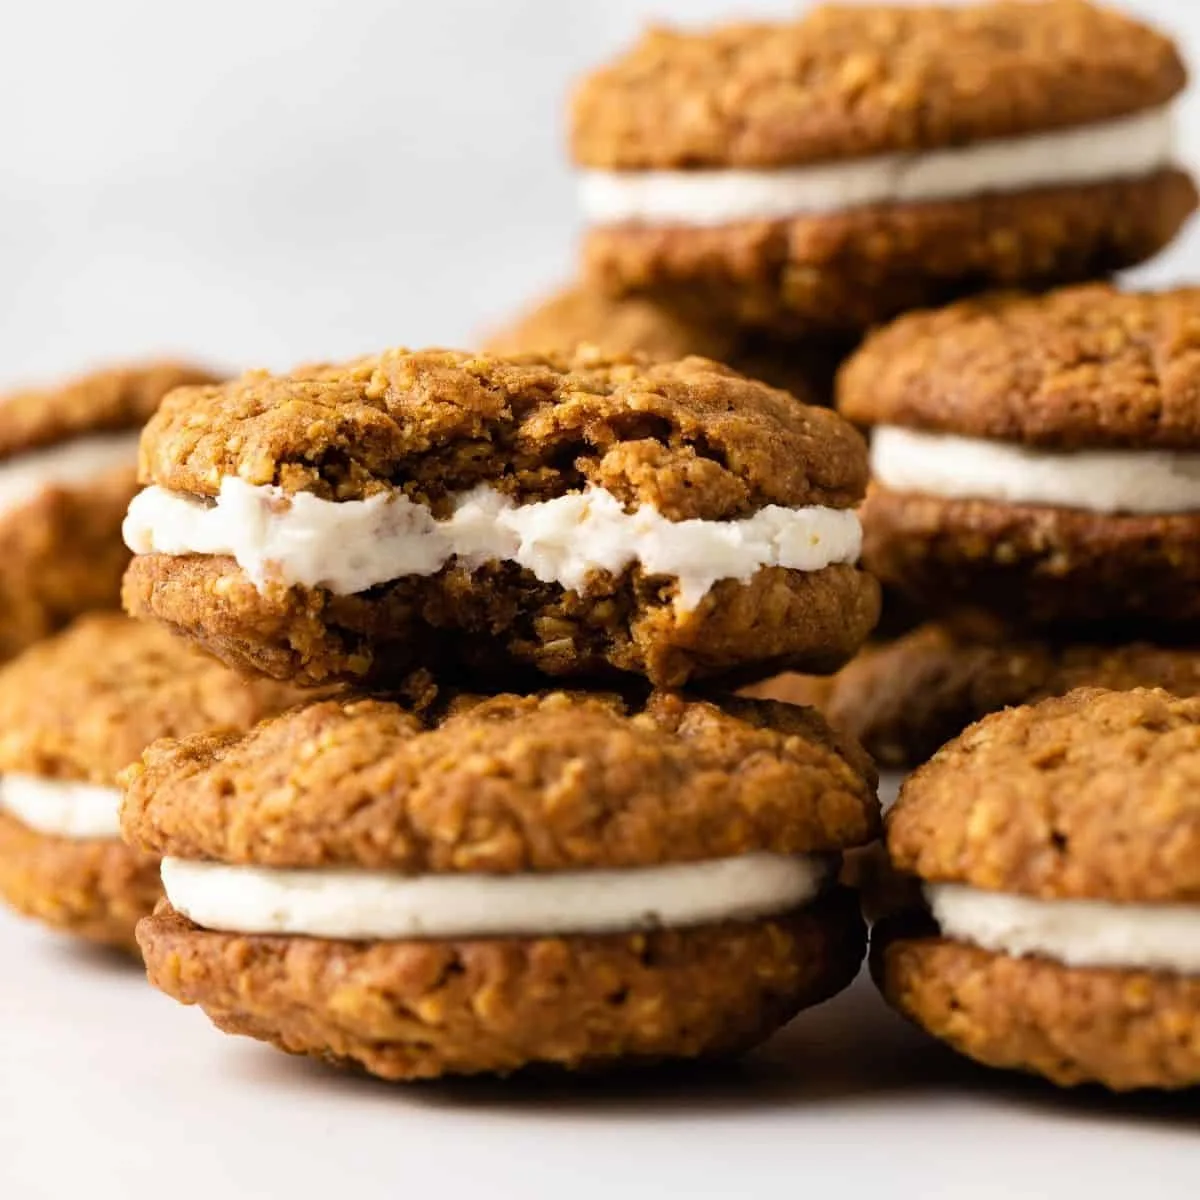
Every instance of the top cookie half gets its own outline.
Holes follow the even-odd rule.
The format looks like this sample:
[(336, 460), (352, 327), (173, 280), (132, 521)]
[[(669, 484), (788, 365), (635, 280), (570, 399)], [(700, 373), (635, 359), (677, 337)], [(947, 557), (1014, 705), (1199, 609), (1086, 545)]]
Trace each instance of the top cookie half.
[(584, 246), (588, 275), (613, 292), (646, 294), (683, 309), (719, 311), (744, 324), (786, 329), (862, 329), (907, 309), (948, 300), (990, 286), (1066, 283), (1095, 277), (1148, 257), (1169, 242), (1196, 204), (1196, 191), (1175, 160), (1170, 104), (1186, 83), (1186, 69), (1169, 38), (1122, 15), (1078, 0), (1048, 0), (1044, 3), (829, 6), (783, 23), (738, 24), (700, 31), (653, 29), (625, 55), (584, 80), (573, 98), (570, 145), (582, 172), (580, 201), (591, 229)]
[(672, 686), (695, 677), (768, 671), (776, 661), (814, 660), (825, 668), (853, 651), (875, 619), (876, 586), (856, 569), (860, 530), (853, 509), (866, 487), (866, 456), (860, 437), (839, 418), (701, 358), (665, 363), (597, 356), (500, 358), (447, 351), (392, 351), (340, 367), (318, 367), (283, 376), (252, 374), (223, 387), (177, 390), (148, 426), (141, 445), (144, 492), (132, 506), (125, 533), (138, 556), (126, 582), (126, 605), (192, 633), (228, 658), (275, 675), (312, 682), (341, 677), (394, 678), (418, 667), (508, 671), (521, 665), (559, 676), (632, 672)]
[(1163, 106), (1183, 89), (1187, 73), (1171, 40), (1125, 16), (1078, 0), (1052, 0), (1035, 4), (1021, 1), (973, 5), (827, 5), (789, 23), (736, 23), (705, 31), (652, 28), (626, 55), (585, 79), (574, 97), (571, 142), (577, 161), (590, 167), (627, 170), (720, 167), (775, 167), (846, 160), (877, 154), (950, 149), (975, 141), (1016, 137), (1100, 122)]

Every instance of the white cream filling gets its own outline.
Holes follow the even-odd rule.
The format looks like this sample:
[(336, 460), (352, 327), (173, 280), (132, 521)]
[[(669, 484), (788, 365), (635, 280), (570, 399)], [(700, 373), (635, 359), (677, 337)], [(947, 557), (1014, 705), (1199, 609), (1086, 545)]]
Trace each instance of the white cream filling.
[(770, 506), (738, 521), (691, 520), (672, 522), (645, 504), (630, 514), (610, 492), (596, 488), (541, 502), (518, 504), (485, 485), (460, 496), (450, 517), (437, 521), (429, 509), (398, 494), (380, 494), (365, 500), (334, 502), (301, 492), (288, 497), (279, 487), (250, 485), (235, 477), (225, 477), (214, 504), (152, 486), (134, 499), (124, 525), (125, 542), (136, 553), (230, 555), (260, 590), (269, 580), (353, 594), (405, 576), (434, 574), (453, 558), (472, 569), (490, 561), (512, 561), (530, 570), (538, 580), (583, 592), (593, 571), (619, 573), (637, 562), (650, 574), (677, 578), (679, 608), (693, 609), (716, 582), (728, 578), (745, 581), (765, 565), (813, 572), (835, 563), (855, 563), (861, 548), (861, 527), (855, 512), (816, 506), (796, 509)]
[(91, 435), (77, 438), (61, 444), (24, 452), (0, 463), (0, 512), (11, 511), (34, 499), (47, 488), (53, 486), (76, 486), (87, 483), (117, 468), (136, 466), (139, 431), (123, 431), (115, 433)]
[(580, 181), (580, 201), (585, 218), (596, 225), (631, 221), (699, 226), (837, 212), (875, 203), (913, 203), (1018, 191), (1047, 186), (1079, 185), (1148, 175), (1174, 163), (1174, 128), (1169, 106), (1126, 117), (1053, 132), (973, 143), (965, 146), (926, 152), (889, 154), (816, 165), (769, 169), (708, 169), (685, 171), (583, 171)]
[(218, 931), (357, 939), (438, 938), (606, 933), (757, 919), (804, 904), (817, 895), (831, 872), (826, 859), (757, 853), (719, 860), (654, 867), (505, 875), (457, 874), (406, 876), (393, 872), (349, 868), (275, 869), (165, 858), (162, 863), (163, 887), (173, 907), (201, 927)]
[(70, 780), (46, 778), (10, 772), (0, 777), (0, 806), (29, 828), (48, 835), (72, 839), (111, 839), (120, 837), (119, 813), (122, 795), (119, 789)]
[(1004, 893), (992, 892), (957, 884), (928, 884), (923, 888), (931, 910), (943, 934), (997, 952), (1015, 956), (1037, 955), (1071, 966), (1111, 967), (1200, 974), (1200, 906), (1184, 904), (1135, 904), (1088, 900), (1040, 900)]
[(881, 425), (872, 432), (871, 473), (878, 482), (892, 490), (917, 492), (944, 497), (1073, 508), (1101, 513), (1162, 514), (1200, 511), (1200, 453), (1144, 450), (1089, 450), (1053, 452), (1012, 444)]

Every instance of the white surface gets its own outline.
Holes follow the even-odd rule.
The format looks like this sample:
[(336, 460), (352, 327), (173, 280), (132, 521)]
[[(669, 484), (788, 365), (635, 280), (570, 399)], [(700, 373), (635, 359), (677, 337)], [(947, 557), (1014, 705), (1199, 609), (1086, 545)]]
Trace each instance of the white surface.
[[(5, 3), (0, 53), (0, 265), (0, 384), (44, 378), (116, 356), (176, 348), (227, 366), (278, 366), (369, 351), (388, 344), (456, 344), (571, 270), (578, 226), (573, 178), (565, 160), (563, 100), (574, 77), (629, 42), (648, 18), (697, 24), (729, 16), (791, 13), (798, 0), (439, 1), (211, 0), (200, 7), (141, 0)], [(1179, 32), (1195, 57), (1200, 41), (1200, 6), (1192, 0), (1132, 0), (1122, 5)], [(1160, 280), (1186, 278), (1200, 267), (1199, 222), (1170, 257), (1141, 276)], [(1181, 152), (1193, 161), (1200, 136), (1200, 92), (1183, 101), (1178, 132)]]
[(437, 874), (405, 877), (397, 872), (348, 868), (282, 869), (168, 858), (162, 860), (163, 887), (174, 908), (204, 928), (229, 932), (297, 934), (331, 938), (482, 937), (529, 934), (604, 933), (750, 919), (791, 909), (813, 898), (830, 875), (828, 859), (757, 853), (710, 861), (624, 869), (565, 871), (521, 875)]
[(669, 520), (648, 504), (629, 514), (614, 495), (598, 486), (539, 502), (519, 504), (485, 484), (457, 496), (453, 513), (439, 521), (428, 508), (399, 493), (374, 495), (364, 500), (330, 501), (302, 491), (290, 496), (275, 485), (251, 485), (234, 476), (224, 477), (214, 504), (154, 486), (136, 496), (124, 523), (124, 539), (135, 553), (231, 555), (260, 590), (272, 578), (286, 585), (324, 586), (339, 594), (353, 594), (408, 575), (430, 575), (440, 570), (452, 557), (472, 568), (491, 561), (513, 561), (530, 570), (539, 581), (583, 592), (595, 571), (619, 574), (636, 562), (649, 574), (676, 578), (679, 608), (693, 609), (719, 580), (747, 581), (764, 565), (814, 572), (834, 563), (857, 562), (863, 535), (856, 512), (816, 506), (792, 509), (770, 504), (741, 520)]
[(483, 1196), (521, 1200), (608, 1200), (619, 1197), (840, 1197), (895, 1200), (1063, 1200), (1192, 1199), (1200, 1166), (1200, 1117), (1195, 1097), (1117, 1099), (1094, 1093), (1061, 1094), (1042, 1084), (977, 1071), (911, 1030), (881, 1006), (865, 977), (849, 993), (807, 1014), (737, 1069), (626, 1081), (544, 1085), (486, 1082), (390, 1088), (213, 1032), (203, 1016), (151, 991), (136, 968), (72, 945), (0, 913), (0, 1195), (7, 1200), (328, 1200), (387, 1200), (416, 1195), (462, 1200)]
[(928, 153), (880, 155), (851, 161), (791, 168), (672, 171), (583, 171), (580, 178), (580, 209), (587, 221), (598, 224), (632, 221), (700, 226), (834, 212), (856, 206), (887, 202), (912, 203), (1050, 186), (1061, 186), (1149, 175), (1176, 162), (1171, 108), (1160, 108), (1107, 122), (1051, 133), (997, 140)]
[(118, 789), (73, 780), (55, 779), (9, 772), (0, 778), (0, 809), (6, 809), (30, 828), (68, 838), (120, 838), (119, 812), (122, 794)]
[(1121, 967), (1200, 974), (1200, 905), (1114, 903), (1097, 900), (1042, 900), (974, 888), (959, 884), (929, 884), (924, 890), (932, 912), (944, 934), (991, 950), (1018, 955), (1037, 955), (1073, 966)]
[(1104, 513), (1179, 513), (1200, 510), (1200, 453), (1124, 450), (1053, 452), (1000, 442), (882, 425), (873, 431), (870, 453), (872, 476), (888, 488), (956, 498), (979, 498), (1008, 503), (1060, 506)]

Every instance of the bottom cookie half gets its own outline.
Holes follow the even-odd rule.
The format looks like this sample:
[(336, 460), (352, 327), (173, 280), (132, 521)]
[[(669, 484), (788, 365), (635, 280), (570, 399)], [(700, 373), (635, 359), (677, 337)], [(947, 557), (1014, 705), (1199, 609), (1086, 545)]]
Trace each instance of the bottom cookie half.
[(138, 921), (152, 911), (162, 893), (158, 858), (132, 850), (116, 839), (70, 839), (39, 833), (0, 810), (0, 897), (17, 911), (77, 937), (137, 953), (134, 931)]
[(273, 1043), (285, 1051), (363, 1067), (372, 1074), (395, 1080), (481, 1073), (508, 1073), (533, 1064), (578, 1069), (644, 1064), (667, 1059), (724, 1056), (743, 1051), (764, 1039), (802, 1009), (832, 996), (852, 982), (865, 952), (865, 929), (853, 893), (838, 888), (805, 908), (772, 920), (638, 934), (455, 941), (356, 942), (280, 936), (247, 936), (202, 930), (164, 904), (137, 929), (152, 983), (183, 1003), (200, 1005), (220, 1029)]
[(872, 947), (872, 973), (889, 1003), (917, 1025), (965, 1055), (988, 1066), (1036, 1073), (1063, 1087), (1095, 1082), (1117, 1091), (1151, 1088), (1178, 1089), (1200, 1085), (1200, 978), (1136, 970), (1069, 967), (1045, 959), (1012, 957), (934, 935), (914, 937), (898, 932), (877, 934)]
[(659, 686), (681, 686), (689, 681), (741, 672), (753, 680), (788, 668), (819, 671), (836, 669), (852, 656), (878, 618), (878, 586), (865, 573), (842, 563), (812, 573), (764, 567), (745, 583), (730, 579), (718, 582), (694, 610), (681, 613), (654, 580), (631, 571), (589, 596), (541, 582), (514, 564), (491, 564), (472, 572), (451, 567), (434, 576), (410, 576), (356, 595), (334, 595), (323, 589), (268, 587), (260, 592), (230, 558), (147, 555), (136, 557), (124, 581), (124, 602), (131, 616), (159, 621), (193, 638), (234, 667), (308, 685), (350, 679), (392, 684), (418, 667), (499, 677), (509, 687), (515, 670), (530, 669), (555, 677), (643, 675)]
[(1200, 610), (1200, 517), (1191, 513), (1162, 515), (1107, 515), (1069, 509), (941, 497), (894, 491), (875, 485), (861, 511), (864, 529), (863, 562), (881, 581), (934, 613), (973, 609), (1010, 614), (1014, 625), (1065, 626), (1079, 639), (1087, 625), (1156, 631), (1172, 625), (1189, 641)]

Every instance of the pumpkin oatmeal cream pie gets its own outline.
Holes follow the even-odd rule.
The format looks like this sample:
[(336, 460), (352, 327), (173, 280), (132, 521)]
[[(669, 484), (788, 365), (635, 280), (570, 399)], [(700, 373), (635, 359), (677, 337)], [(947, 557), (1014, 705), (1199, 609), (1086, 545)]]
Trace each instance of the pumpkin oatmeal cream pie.
[(66, 631), (41, 642), (0, 669), (0, 897), (18, 911), (73, 935), (135, 951), (134, 927), (161, 895), (157, 858), (126, 848), (119, 839), (117, 773), (138, 758), (146, 745), (158, 738), (212, 730), (241, 730), (297, 701), (297, 691), (270, 680), (244, 680), (160, 628), (137, 624), (114, 612), (84, 615)]
[(1072, 640), (1086, 639), (1085, 626), (1190, 643), (1200, 613), (1200, 288), (1127, 294), (1103, 284), (1038, 295), (999, 294), (901, 318), (869, 338), (838, 375), (838, 408), (855, 423), (873, 426), (871, 457), (873, 485), (862, 511), (865, 564), (886, 584), (932, 612), (971, 608), (994, 612), (1013, 626), (1059, 627)]
[(535, 1065), (580, 1069), (734, 1054), (756, 1044), (799, 1012), (849, 985), (865, 952), (865, 929), (853, 894), (835, 885), (838, 854), (875, 836), (880, 822), (873, 769), (859, 747), (838, 740), (815, 712), (747, 700), (706, 701), (660, 692), (625, 698), (601, 693), (555, 692), (531, 695), (426, 697), (420, 707), (357, 697), (321, 702), (261, 724), (248, 735), (205, 736), (156, 743), (128, 774), (122, 817), (124, 836), (142, 854), (161, 855), (166, 901), (137, 927), (151, 982), (183, 1003), (200, 1005), (219, 1028), (395, 1080), (512, 1071)]
[(889, 1003), (929, 1033), (984, 1065), (1036, 1073), (1062, 1086), (1096, 1082), (1114, 1090), (1200, 1086), (1200, 698), (1177, 699), (1162, 690), (1109, 691), (1084, 688), (1061, 697), (991, 715), (962, 734), (907, 780), (887, 820), (887, 844), (894, 867), (922, 882), (928, 913), (875, 928), (871, 968)]
[(124, 536), (136, 555), (124, 583), (126, 609), (188, 634), (234, 665), (307, 684), (352, 678), (387, 687), (418, 669), (512, 679), (522, 668), (556, 676), (643, 676), (660, 687), (720, 676), (762, 676), (784, 668), (832, 670), (854, 653), (877, 618), (878, 586), (857, 567), (861, 531), (855, 510), (866, 484), (866, 448), (843, 419), (702, 358), (660, 363), (581, 350), (573, 356), (495, 356), (397, 349), (342, 366), (316, 367), (281, 377), (256, 372), (223, 386), (175, 390), (148, 425), (140, 447), (143, 490), (130, 507)]
[(182, 384), (212, 381), (213, 377), (198, 368), (166, 362), (103, 370), (51, 388), (23, 390), (0, 396), (0, 660), (7, 659), (87, 610), (119, 608), (121, 578), (130, 557), (119, 532), (125, 511), (135, 492), (138, 432), (168, 390)]
[(1077, 0), (1036, 3), (826, 6), (784, 23), (740, 23), (707, 30), (651, 29), (630, 51), (584, 80), (572, 100), (571, 147), (581, 174), (585, 274), (609, 292), (645, 295), (686, 312), (722, 313), (742, 324), (794, 332), (863, 330), (898, 313), (996, 286), (1042, 287), (1098, 277), (1149, 258), (1171, 241), (1197, 205), (1194, 183), (1177, 164), (1170, 111), (1187, 78), (1180, 56), (1168, 38), (1126, 16)]

